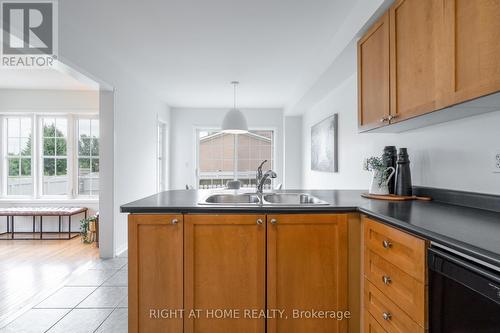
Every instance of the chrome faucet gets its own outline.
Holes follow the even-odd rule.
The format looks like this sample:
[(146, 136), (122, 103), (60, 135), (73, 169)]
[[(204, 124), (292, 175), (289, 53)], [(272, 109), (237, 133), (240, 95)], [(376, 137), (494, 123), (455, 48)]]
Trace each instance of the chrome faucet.
[(268, 161), (264, 160), (259, 166), (257, 170), (256, 181), (256, 189), (257, 193), (262, 194), (263, 192), (263, 188), (265, 183), (268, 178), (275, 178), (278, 176), (277, 175), (274, 171), (270, 170), (269, 170), (263, 174), (262, 169), (263, 165)]
[(262, 169), (263, 165), (268, 161), (266, 160), (265, 160), (258, 166), (256, 174), (256, 184), (258, 185), (261, 179), (263, 174)]

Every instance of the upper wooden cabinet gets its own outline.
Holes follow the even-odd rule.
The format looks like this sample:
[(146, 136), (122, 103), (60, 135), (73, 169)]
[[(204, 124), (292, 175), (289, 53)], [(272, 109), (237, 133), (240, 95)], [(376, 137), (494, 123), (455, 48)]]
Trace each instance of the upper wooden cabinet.
[[(454, 112), (461, 107), (448, 109), (454, 105), (487, 95), (500, 92), (500, 1), (494, 0), (396, 0), (389, 10), (368, 31), (358, 42), (358, 96), (359, 129), (363, 131), (370, 130), (400, 122), (396, 127), (402, 130), (415, 128), (479, 113), (497, 110), (500, 105), (500, 99), (495, 95), (482, 105), (480, 101), (467, 105), (468, 112)], [(429, 114), (442, 109), (439, 117)], [(411, 118), (417, 119), (402, 123)]]
[(358, 101), (359, 105), (358, 112), (360, 129), (367, 130), (379, 127), (388, 124), (388, 120), (390, 115), (389, 102), (389, 69), (390, 65), (389, 56), (389, 16), (386, 12), (381, 19), (358, 41)]
[(344, 311), (348, 310), (348, 243), (347, 214), (325, 215), (303, 215), (299, 214), (287, 215), (268, 215), (267, 236), (267, 309), (281, 309), (286, 311), (288, 318), (278, 318), (268, 319), (267, 332), (271, 333), (282, 332), (323, 332), (333, 333), (347, 332), (349, 320), (301, 318), (292, 318), (294, 310), (333, 310)]
[(481, 96), (500, 91), (500, 0), (444, 0), (444, 48), (442, 64), (444, 81), (443, 86), (444, 95), (439, 106), (443, 107), (463, 102)]
[(391, 76), (390, 82), (391, 122), (397, 122), (435, 110), (437, 95), (437, 57), (439, 50), (438, 43), (442, 25), (440, 4), (443, 0), (399, 0), (389, 9), (390, 33), (390, 50), (391, 66), (390, 70)]
[(128, 328), (131, 333), (147, 332), (170, 333), (183, 332), (183, 321), (180, 315), (176, 318), (162, 318), (158, 311), (165, 309), (183, 309), (183, 215), (135, 215), (131, 214), (129, 218), (128, 226), (129, 238), (129, 310), (128, 315), (129, 323)]
[(198, 318), (185, 316), (184, 332), (249, 332), (256, 333), (265, 331), (265, 318), (244, 318), (243, 309), (265, 309), (265, 262), (266, 234), (265, 215), (212, 215), (185, 215), (184, 246), (185, 265), (184, 270), (184, 294), (186, 314), (195, 309), (211, 310), (224, 310), (237, 309), (241, 310), (241, 319), (233, 319), (226, 314), (222, 319), (205, 312)]

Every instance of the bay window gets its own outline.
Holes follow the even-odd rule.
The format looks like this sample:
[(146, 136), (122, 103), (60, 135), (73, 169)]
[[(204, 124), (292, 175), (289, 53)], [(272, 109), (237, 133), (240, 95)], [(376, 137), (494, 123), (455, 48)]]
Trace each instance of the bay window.
[(95, 197), (99, 194), (99, 121), (97, 116), (68, 114), (49, 115), (45, 114), (0, 115), (1, 142), (0, 149), (2, 160), (0, 164), (0, 197), (22, 197), (35, 199), (46, 197), (62, 198)]

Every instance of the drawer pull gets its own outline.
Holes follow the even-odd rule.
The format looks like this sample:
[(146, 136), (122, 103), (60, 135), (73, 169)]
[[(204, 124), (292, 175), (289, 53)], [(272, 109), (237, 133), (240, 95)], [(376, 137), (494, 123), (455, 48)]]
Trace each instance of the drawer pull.
[(390, 241), (386, 240), (385, 239), (382, 243), (383, 247), (387, 249), (391, 248), (392, 247), (392, 243)]
[(256, 222), (257, 224), (258, 225), (262, 225), (263, 224), (263, 220), (259, 218), (259, 220), (258, 218)]
[(277, 220), (276, 219), (272, 219), (270, 220), (271, 224), (276, 225), (277, 224)]
[(390, 320), (391, 320), (392, 316), (391, 314), (387, 312), (383, 312), (382, 315), (383, 319), (387, 321)]
[(176, 224), (178, 223), (178, 219), (175, 218), (171, 220), (171, 224), (175, 225)]
[(391, 276), (384, 276), (383, 275), (382, 280), (385, 285), (389, 285), (392, 281), (390, 277)]

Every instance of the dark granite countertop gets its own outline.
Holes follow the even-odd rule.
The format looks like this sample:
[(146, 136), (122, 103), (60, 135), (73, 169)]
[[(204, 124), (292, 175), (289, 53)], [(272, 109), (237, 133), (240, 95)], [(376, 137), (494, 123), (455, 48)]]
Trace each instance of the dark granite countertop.
[(277, 213), (317, 213), (358, 211), (381, 221), (443, 245), (494, 265), (500, 268), (500, 213), (488, 210), (466, 207), (435, 201), (415, 201), (395, 202), (365, 199), (359, 195), (364, 191), (356, 190), (296, 190), (279, 192), (309, 193), (329, 203), (327, 206), (314, 206), (284, 207), (264, 205), (256, 206), (213, 206), (202, 205), (198, 204), (208, 193), (207, 191), (185, 190), (177, 190), (164, 192), (121, 206), (121, 211), (128, 213)]

